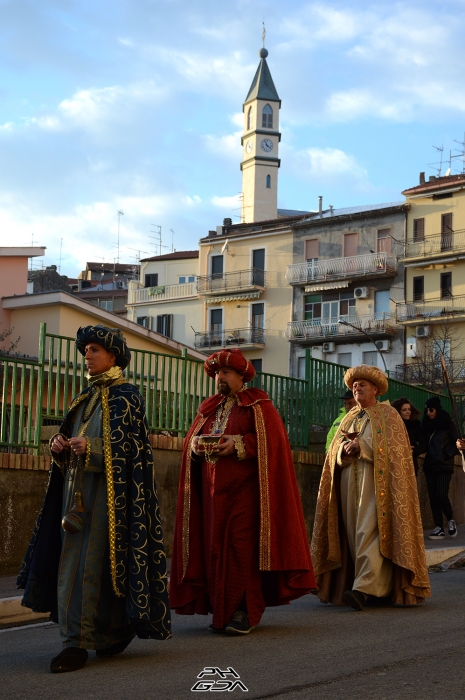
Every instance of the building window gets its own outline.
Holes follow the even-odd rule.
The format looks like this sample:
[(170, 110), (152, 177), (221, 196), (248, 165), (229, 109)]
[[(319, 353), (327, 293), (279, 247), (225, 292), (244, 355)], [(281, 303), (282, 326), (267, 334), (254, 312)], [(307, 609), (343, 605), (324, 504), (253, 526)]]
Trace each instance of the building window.
[(266, 177), (266, 188), (271, 188), (271, 176), (268, 174)]
[(213, 279), (219, 279), (223, 277), (223, 271), (224, 267), (223, 260), (223, 255), (215, 255), (211, 257), (211, 274)]
[(353, 291), (349, 292), (340, 292), (339, 297), (339, 314), (342, 316), (354, 316), (355, 314), (356, 300), (354, 296), (354, 292)]
[(270, 105), (266, 104), (263, 109), (262, 114), (262, 127), (267, 128), (273, 128), (273, 111)]
[(424, 241), (425, 231), (425, 218), (420, 218), (418, 219), (414, 219), (413, 224), (413, 241), (416, 242)]
[(250, 362), (254, 368), (256, 372), (262, 372), (262, 359), (252, 359), (254, 360), (250, 360)]
[(441, 299), (450, 298), (452, 295), (452, 272), (448, 272), (444, 273), (441, 273), (440, 279), (440, 283)]
[(210, 342), (214, 344), (214, 343), (221, 344), (222, 340), (223, 322), (223, 309), (210, 309), (210, 333), (211, 337)]
[(308, 262), (313, 263), (318, 261), (318, 239), (310, 239), (305, 241), (305, 260)]
[(249, 130), (253, 127), (251, 126), (252, 120), (252, 107), (250, 106), (247, 113), (247, 130)]
[(369, 350), (371, 351), (366, 351), (362, 352), (363, 364), (366, 364), (377, 367), (378, 365), (378, 352), (375, 350)]
[(264, 303), (255, 303), (251, 305), (252, 323), (252, 343), (260, 343), (264, 342)]
[(253, 284), (260, 286), (264, 286), (265, 282), (265, 249), (256, 249), (252, 251), (252, 266)]
[(145, 287), (154, 287), (158, 286), (158, 273), (154, 273), (156, 274), (145, 274)]
[(391, 253), (391, 236), (390, 229), (388, 228), (386, 229), (381, 229), (377, 231), (377, 252), (384, 252)]
[(338, 353), (337, 358), (337, 363), (344, 366), (349, 367), (353, 366), (352, 365), (352, 353), (350, 352), (346, 352), (342, 353)]
[(149, 318), (151, 318), (147, 316), (143, 316), (141, 317), (137, 317), (136, 322), (137, 320), (137, 324), (147, 328), (149, 327)]
[(343, 245), (344, 257), (353, 257), (357, 255), (358, 247), (358, 233), (350, 233), (344, 235), (343, 240)]
[(179, 276), (178, 279), (178, 283), (181, 284), (191, 283), (195, 282), (195, 276)]
[(381, 320), (385, 318), (390, 318), (390, 293), (389, 289), (384, 291), (375, 291), (375, 320)]
[(321, 309), (322, 295), (305, 295), (304, 298), (304, 319), (311, 321), (317, 319), (321, 319)]
[(157, 332), (171, 339), (173, 335), (173, 314), (164, 314), (162, 315), (157, 315), (156, 320), (157, 318)]
[(441, 251), (451, 250), (453, 246), (453, 240), (452, 233), (453, 235), (452, 220), (452, 213), (448, 213), (441, 216)]
[(101, 308), (111, 312), (113, 311), (113, 299), (108, 299), (110, 300), (100, 300), (100, 304), (99, 302), (100, 308)]
[(304, 357), (298, 357), (297, 360), (297, 378), (300, 379), (305, 379), (306, 362), (306, 358)]
[(413, 277), (413, 301), (424, 301), (424, 276)]

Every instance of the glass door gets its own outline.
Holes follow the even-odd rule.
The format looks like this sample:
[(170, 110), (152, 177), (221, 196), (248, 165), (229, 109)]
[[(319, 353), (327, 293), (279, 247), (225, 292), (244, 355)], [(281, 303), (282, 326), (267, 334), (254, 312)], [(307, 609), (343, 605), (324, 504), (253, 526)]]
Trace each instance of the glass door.
[(322, 323), (323, 333), (326, 335), (336, 335), (338, 330), (339, 308), (339, 301), (331, 301), (327, 302), (322, 302)]

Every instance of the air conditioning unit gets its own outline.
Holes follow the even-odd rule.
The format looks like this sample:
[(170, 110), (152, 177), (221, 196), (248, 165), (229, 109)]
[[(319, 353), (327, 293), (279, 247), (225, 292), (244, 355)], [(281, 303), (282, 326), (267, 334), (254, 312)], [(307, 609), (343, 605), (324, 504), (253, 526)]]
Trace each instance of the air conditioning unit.
[(354, 289), (354, 297), (357, 298), (361, 299), (368, 298), (369, 296), (369, 288), (367, 287), (358, 287)]
[(416, 337), (419, 338), (424, 338), (429, 336), (430, 334), (430, 327), (426, 325), (422, 326), (418, 326), (416, 329)]
[(333, 342), (327, 342), (323, 343), (322, 349), (324, 353), (331, 353), (335, 351), (335, 343)]
[(384, 352), (389, 352), (391, 343), (391, 341), (387, 339), (385, 340), (377, 340), (375, 344), (379, 351)]
[(417, 357), (417, 345), (416, 338), (414, 337), (409, 337), (408, 339), (407, 337), (406, 350), (406, 356), (409, 358), (413, 358)]

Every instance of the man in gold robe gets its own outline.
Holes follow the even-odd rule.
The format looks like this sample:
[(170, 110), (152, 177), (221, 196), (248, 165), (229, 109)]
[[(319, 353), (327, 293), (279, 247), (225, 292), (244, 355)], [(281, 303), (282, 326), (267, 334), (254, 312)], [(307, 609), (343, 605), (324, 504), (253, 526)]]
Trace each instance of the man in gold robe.
[(376, 398), (386, 393), (388, 386), (387, 376), (375, 366), (362, 365), (348, 370), (344, 377), (345, 383), (353, 392), (357, 405), (349, 411), (333, 439), (324, 464), (317, 503), (311, 550), (319, 590), (318, 595), (323, 602), (349, 606), (360, 611), (368, 603), (382, 600), (409, 605), (420, 603), (431, 595), (424, 546), (423, 532), (411, 449), (404, 424), (398, 413), (387, 403), (379, 403)]

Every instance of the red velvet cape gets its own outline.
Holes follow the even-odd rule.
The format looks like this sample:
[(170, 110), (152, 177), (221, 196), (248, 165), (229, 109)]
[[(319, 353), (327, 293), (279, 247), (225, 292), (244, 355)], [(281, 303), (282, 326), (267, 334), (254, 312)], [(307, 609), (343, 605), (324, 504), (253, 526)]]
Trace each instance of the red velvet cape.
[[(253, 412), (257, 444), (259, 495), (257, 506), (260, 512), (259, 542), (257, 567), (260, 572), (273, 572), (266, 575), (265, 605), (281, 605), (308, 593), (316, 588), (307, 535), (289, 442), (282, 420), (266, 393), (256, 388), (250, 388), (237, 393), (237, 400), (239, 407)], [(192, 456), (190, 445), (192, 437), (201, 433), (204, 425), (225, 397), (219, 394), (204, 400), (185, 440), (179, 486), (170, 585), (170, 605), (180, 614), (207, 613), (208, 592), (202, 526), (202, 506), (192, 476)]]

